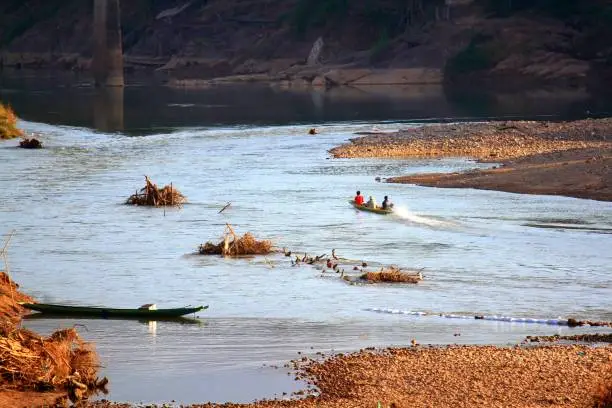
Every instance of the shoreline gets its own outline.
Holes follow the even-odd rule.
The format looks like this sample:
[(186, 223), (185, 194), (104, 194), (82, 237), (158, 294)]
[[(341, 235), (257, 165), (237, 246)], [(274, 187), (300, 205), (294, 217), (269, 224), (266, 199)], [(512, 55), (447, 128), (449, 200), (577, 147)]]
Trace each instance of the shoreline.
[(354, 139), (329, 151), (336, 158), (418, 158), (469, 157), (485, 163), (502, 163), (490, 169), (453, 173), (414, 174), (389, 178), (387, 182), (446, 188), (470, 188), (529, 194), (559, 195), (612, 202), (612, 118), (557, 122), (509, 121), (500, 122), (463, 123), (423, 126), (392, 133), (378, 133)]
[[(586, 345), (533, 345), (498, 347), (494, 346), (422, 346), (415, 343), (412, 347), (379, 349), (367, 348), (354, 353), (325, 356), (315, 359), (304, 357), (289, 364), (296, 372), (296, 377), (309, 383), (309, 389), (292, 396), (287, 400), (262, 400), (244, 404), (224, 403), (206, 403), (185, 405), (192, 408), (269, 408), (273, 407), (300, 408), (327, 407), (331, 408), (376, 407), (380, 403), (382, 407), (465, 407), (488, 406), (521, 407), (539, 406), (543, 403), (560, 407), (594, 407), (598, 388), (612, 382), (611, 345), (596, 347)], [(103, 400), (87, 403), (87, 408), (131, 408), (139, 404), (118, 403)], [(169, 406), (161, 403), (146, 406), (156, 407)]]
[[(307, 408), (321, 407), (340, 408), (377, 406), (379, 401), (383, 407), (424, 407), (433, 405), (437, 407), (478, 406), (502, 406), (524, 407), (537, 405), (543, 402), (565, 407), (593, 407), (599, 388), (612, 387), (612, 347), (609, 343), (611, 332), (605, 328), (601, 334), (580, 334), (567, 338), (568, 344), (547, 344), (548, 338), (529, 336), (519, 344), (504, 346), (482, 345), (420, 345), (412, 338), (412, 346), (377, 349), (370, 347), (353, 352), (299, 358), (284, 364), (297, 379), (304, 381), (307, 387), (281, 399), (265, 399), (247, 403), (202, 403), (186, 405), (193, 408), (268, 407)], [(66, 392), (59, 389), (47, 392), (15, 389), (6, 384), (0, 390), (0, 404), (8, 406), (54, 406), (65, 403)], [(3, 274), (0, 312), (3, 317), (19, 318), (26, 310), (14, 305), (13, 298), (30, 301), (30, 297), (18, 291), (18, 287)], [(128, 408), (142, 406), (137, 404), (85, 399), (78, 403), (81, 408)], [(552, 336), (551, 343), (566, 339)], [(174, 406), (161, 403), (146, 406)]]

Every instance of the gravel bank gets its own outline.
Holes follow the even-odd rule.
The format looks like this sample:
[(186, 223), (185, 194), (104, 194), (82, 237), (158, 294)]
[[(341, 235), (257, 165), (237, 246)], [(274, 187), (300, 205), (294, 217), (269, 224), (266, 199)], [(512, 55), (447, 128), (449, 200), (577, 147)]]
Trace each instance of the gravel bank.
[(461, 123), (426, 126), (411, 128), (394, 133), (379, 133), (353, 139), (348, 143), (329, 150), (334, 158), (376, 157), (383, 158), (466, 157), (495, 162), (523, 157), (530, 155), (562, 151), (580, 148), (599, 148), (612, 147), (612, 118), (592, 119), (568, 122), (544, 122), (526, 121), (471, 123)]
[[(567, 346), (521, 347), (502, 347), (486, 346), (416, 347), (380, 351), (365, 350), (352, 354), (335, 356), (319, 361), (305, 359), (294, 363), (299, 376), (307, 379), (320, 390), (320, 395), (287, 401), (262, 401), (250, 404), (211, 404), (191, 405), (192, 408), (234, 407), (375, 408), (379, 401), (383, 407), (450, 407), (593, 407), (597, 387), (605, 380), (612, 381), (612, 347)], [(95, 408), (126, 407), (131, 405), (101, 402), (88, 405)]]

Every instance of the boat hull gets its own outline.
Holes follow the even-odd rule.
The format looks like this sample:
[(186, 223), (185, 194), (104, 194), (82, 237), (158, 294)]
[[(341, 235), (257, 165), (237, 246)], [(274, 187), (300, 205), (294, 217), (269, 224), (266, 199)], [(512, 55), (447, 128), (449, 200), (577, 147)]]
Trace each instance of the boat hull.
[(391, 209), (384, 209), (378, 208), (374, 209), (369, 207), (367, 207), (364, 205), (359, 205), (357, 204), (352, 200), (347, 201), (355, 208), (358, 210), (380, 214), (390, 214), (394, 211)]
[(116, 317), (129, 318), (172, 318), (194, 313), (208, 308), (208, 306), (189, 307), (183, 308), (161, 309), (152, 310), (146, 309), (129, 309), (113, 308), (91, 307), (70, 306), (47, 304), (42, 304), (20, 303), (24, 307), (45, 314), (83, 316), (92, 316), (106, 318)]

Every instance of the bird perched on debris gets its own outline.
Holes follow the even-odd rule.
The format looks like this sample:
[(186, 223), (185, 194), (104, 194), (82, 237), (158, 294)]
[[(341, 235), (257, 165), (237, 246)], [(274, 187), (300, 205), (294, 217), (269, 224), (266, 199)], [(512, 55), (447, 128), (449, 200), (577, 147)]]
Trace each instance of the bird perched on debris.
[(334, 259), (338, 259), (338, 258), (335, 254), (335, 249), (332, 249), (332, 256)]
[(291, 256), (291, 251), (286, 251), (288, 250), (284, 247), (283, 249), (284, 255), (288, 257)]

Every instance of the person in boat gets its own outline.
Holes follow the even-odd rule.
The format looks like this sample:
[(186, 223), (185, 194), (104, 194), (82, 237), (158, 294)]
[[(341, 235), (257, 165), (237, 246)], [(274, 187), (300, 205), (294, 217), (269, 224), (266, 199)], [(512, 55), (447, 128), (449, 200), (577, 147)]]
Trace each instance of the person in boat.
[(364, 197), (361, 195), (360, 191), (357, 191), (355, 196), (354, 201), (357, 205), (363, 205), (364, 201)]
[(388, 198), (388, 196), (384, 196), (384, 199), (382, 203), (382, 209), (385, 210), (390, 209), (394, 206), (393, 205)]
[(367, 207), (374, 209), (376, 209), (376, 202), (374, 197), (373, 196), (369, 196), (369, 199), (367, 203), (366, 204)]

